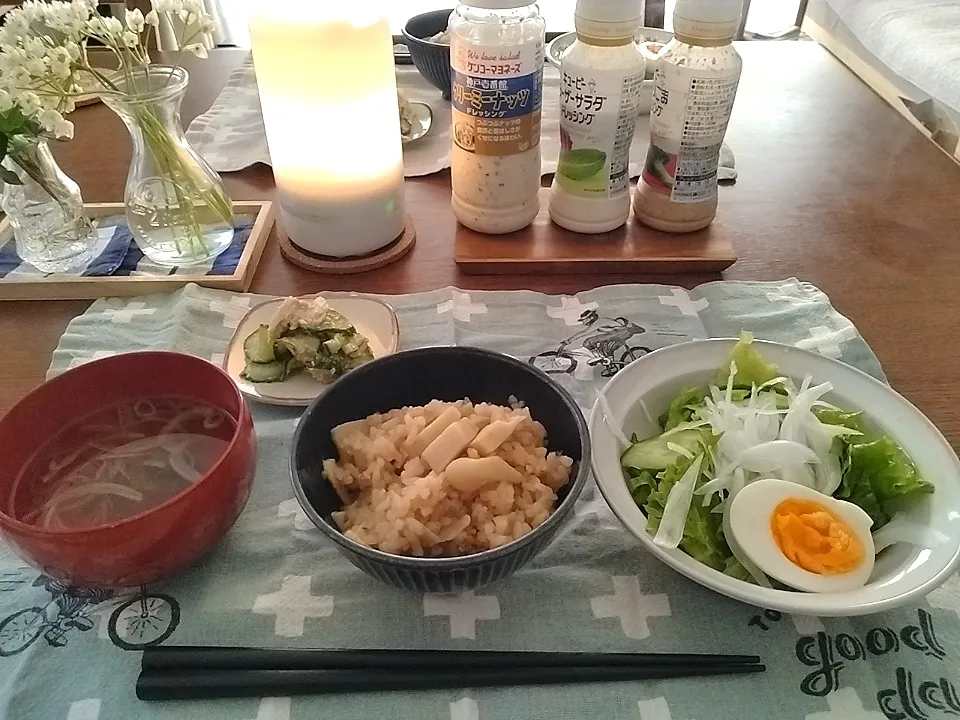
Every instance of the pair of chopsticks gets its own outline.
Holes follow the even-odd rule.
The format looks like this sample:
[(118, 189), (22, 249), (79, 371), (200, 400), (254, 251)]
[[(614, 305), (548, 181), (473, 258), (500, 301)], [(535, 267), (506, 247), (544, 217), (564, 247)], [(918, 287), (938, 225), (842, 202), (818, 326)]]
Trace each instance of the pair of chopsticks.
[(415, 690), (624, 681), (755, 673), (766, 670), (756, 655), (730, 655), (477, 651), (391, 650), (307, 650), (228, 647), (159, 646), (145, 649), (136, 688), (137, 698), (148, 701), (205, 699)]

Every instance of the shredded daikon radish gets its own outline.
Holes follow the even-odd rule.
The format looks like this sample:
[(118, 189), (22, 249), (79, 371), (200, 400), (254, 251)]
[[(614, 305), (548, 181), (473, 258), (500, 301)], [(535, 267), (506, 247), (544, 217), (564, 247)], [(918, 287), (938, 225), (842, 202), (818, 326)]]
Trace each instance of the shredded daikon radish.
[(805, 445), (798, 442), (783, 440), (775, 440), (757, 444), (742, 452), (736, 459), (740, 467), (752, 472), (764, 474), (808, 463), (813, 464), (819, 463), (820, 459), (814, 451)]
[(685, 457), (692, 460), (695, 456), (693, 452), (682, 446), (672, 442), (667, 442), (666, 447), (676, 453)]
[(629, 447), (631, 443), (629, 439), (623, 431), (622, 424), (618, 421), (603, 392), (598, 393), (597, 401), (603, 422), (613, 434), (623, 448)]
[(931, 527), (914, 522), (899, 512), (885, 525), (873, 533), (874, 548), (877, 553), (890, 546), (902, 542), (925, 548), (933, 548), (949, 540), (947, 536)]
[(666, 548), (677, 548), (682, 538), (687, 516), (691, 504), (696, 483), (700, 475), (704, 455), (701, 454), (693, 461), (688, 469), (670, 491), (657, 532), (654, 538), (656, 544)]

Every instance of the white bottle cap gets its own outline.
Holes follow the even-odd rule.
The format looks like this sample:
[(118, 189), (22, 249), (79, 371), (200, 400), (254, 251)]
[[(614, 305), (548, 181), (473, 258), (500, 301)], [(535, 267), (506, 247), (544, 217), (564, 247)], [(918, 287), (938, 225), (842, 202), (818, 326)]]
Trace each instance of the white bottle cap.
[(673, 18), (674, 30), (676, 34), (703, 40), (731, 40), (736, 34), (741, 20), (743, 9), (743, 0), (677, 0)]
[(643, 0), (577, 0), (575, 12), (575, 27), (577, 32), (588, 37), (603, 39), (617, 39), (632, 38), (643, 22)]
[(464, 0), (463, 4), (472, 7), (495, 10), (502, 9), (513, 9), (527, 6), (535, 3), (535, 0)]

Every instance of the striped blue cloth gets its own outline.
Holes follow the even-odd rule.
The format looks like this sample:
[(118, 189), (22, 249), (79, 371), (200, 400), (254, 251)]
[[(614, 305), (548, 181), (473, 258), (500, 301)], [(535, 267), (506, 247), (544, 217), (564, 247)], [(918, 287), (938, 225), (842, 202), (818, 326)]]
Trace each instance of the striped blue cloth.
[[(238, 266), (255, 220), (254, 215), (237, 216), (235, 235), (230, 246), (206, 266), (173, 267), (157, 265), (148, 259), (137, 244), (123, 214), (97, 219), (98, 242), (94, 257), (80, 276), (118, 276), (196, 274), (215, 275), (232, 275)], [(0, 281), (27, 281), (33, 277), (42, 277), (50, 275), (25, 262), (18, 254), (12, 230), (0, 238)]]

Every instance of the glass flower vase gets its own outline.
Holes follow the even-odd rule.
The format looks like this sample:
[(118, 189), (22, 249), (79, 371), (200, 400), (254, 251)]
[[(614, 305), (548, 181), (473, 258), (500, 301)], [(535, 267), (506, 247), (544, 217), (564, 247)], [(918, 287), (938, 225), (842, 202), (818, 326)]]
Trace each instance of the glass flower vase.
[(188, 73), (180, 67), (152, 65), (125, 72), (115, 73), (110, 79), (115, 89), (102, 92), (103, 102), (118, 114), (128, 129), (132, 140), (132, 160), (125, 187), (125, 199), (127, 222), (141, 250), (153, 262), (166, 266), (186, 266), (207, 263), (228, 248), (234, 236), (234, 218), (232, 204), (224, 189), (221, 179), (187, 142), (180, 121), (180, 108), (188, 83)]
[(2, 164), (7, 172), (7, 180), (12, 180), (11, 173), (19, 179), (19, 183), (5, 182), (0, 204), (7, 215), (14, 235), (17, 253), (22, 260), (45, 273), (77, 274), (83, 271), (93, 258), (97, 242), (97, 234), (85, 212), (79, 187), (57, 164), (44, 138), (13, 135), (8, 141), (7, 152)]

